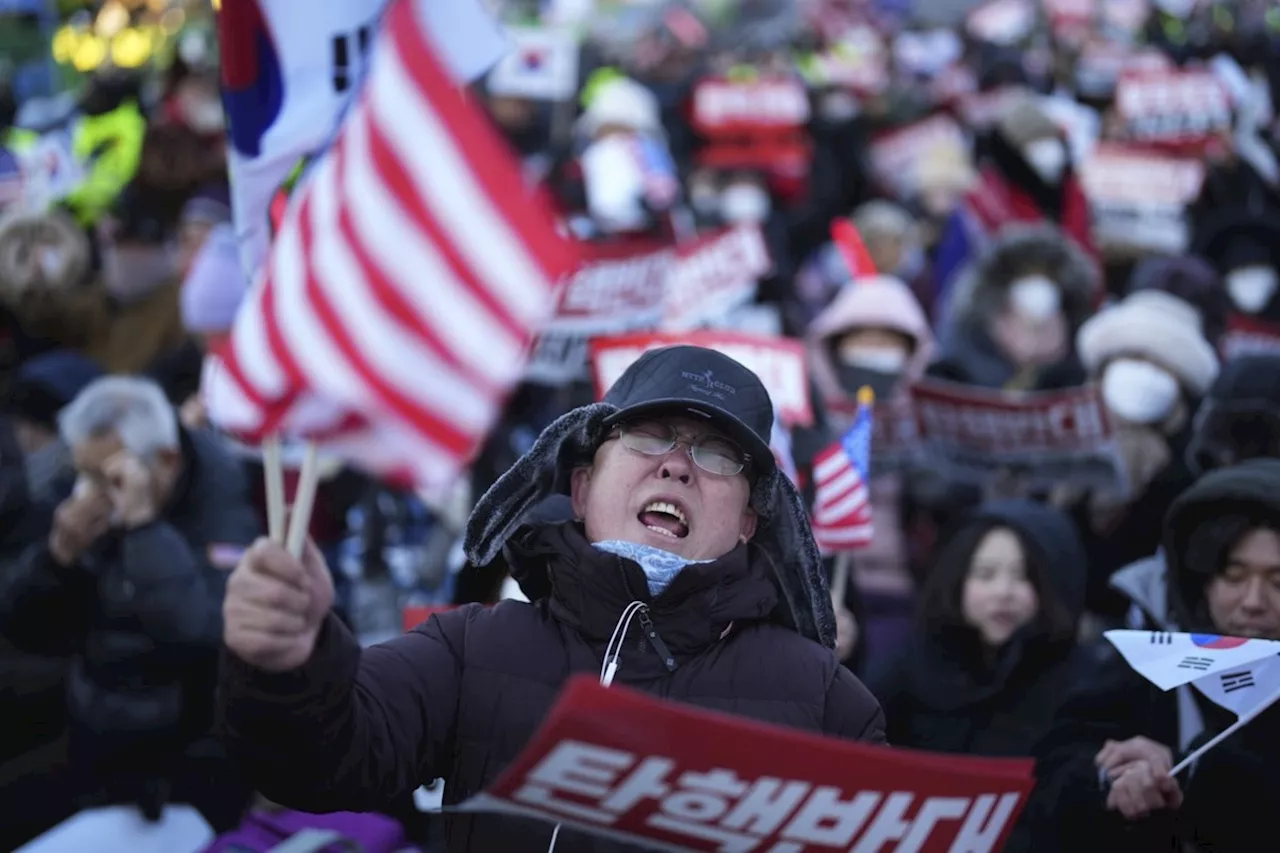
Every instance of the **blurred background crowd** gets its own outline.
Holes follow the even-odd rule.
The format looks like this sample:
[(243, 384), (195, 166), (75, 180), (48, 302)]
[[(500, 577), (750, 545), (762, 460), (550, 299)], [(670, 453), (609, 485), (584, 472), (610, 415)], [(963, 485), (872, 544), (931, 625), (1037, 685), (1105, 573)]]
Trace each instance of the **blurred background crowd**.
[[(1280, 54), (1280, 8), (1267, 0), (543, 0), (493, 0), (514, 47), (472, 93), (572, 230), (600, 259), (641, 259), (731, 228), (757, 228), (771, 261), (746, 298), (702, 323), (802, 343), (814, 417), (788, 434), (797, 479), (810, 492), (812, 458), (847, 429), (859, 387), (875, 388), (879, 431), (917, 382), (944, 381), (1006, 395), (1094, 387), (1111, 420), (1122, 476), (1110, 489), (1067, 476), (1051, 487), (1003, 469), (972, 477), (917, 462), (877, 432), (870, 468), (875, 540), (847, 560), (848, 582), (838, 587), (842, 658), (885, 703), (891, 744), (982, 755), (1031, 755), (1103, 627), (1189, 624), (1166, 588), (1165, 520), (1173, 503), (1210, 470), (1280, 453)], [(81, 477), (100, 476), (109, 452), (86, 435), (125, 424), (182, 461), (157, 498), (162, 513), (216, 576), (262, 525), (261, 463), (254, 451), (210, 430), (200, 393), (204, 353), (226, 335), (249, 282), (240, 266), (228, 178), (215, 3), (176, 0), (0, 0), (0, 704), (9, 712), (0, 743), (0, 846), (9, 849), (88, 803), (123, 798), (153, 808), (211, 774), (184, 769), (219, 760), (208, 733), (216, 643), (196, 626), (218, 612), (218, 580), (197, 588), (131, 574), (129, 552), (101, 548), (101, 563), (119, 567), (122, 597), (151, 595), (150, 609), (174, 624), (170, 646), (98, 597), (92, 611), (35, 607), (47, 581), (31, 556)], [(559, 413), (597, 398), (586, 349), (573, 335), (548, 335), (457, 494), (433, 501), (332, 463), (325, 472), (310, 530), (336, 574), (339, 614), (369, 643), (394, 634), (421, 608), (521, 596), (502, 564), (468, 566), (458, 544), (469, 507)], [(878, 272), (855, 278), (831, 232), (834, 220), (853, 222)], [(249, 796), (229, 769), (219, 790), (190, 793), (229, 826)], [(346, 42), (334, 48), (334, 87), (348, 86)], [(145, 383), (103, 383), (113, 373), (145, 377)]]

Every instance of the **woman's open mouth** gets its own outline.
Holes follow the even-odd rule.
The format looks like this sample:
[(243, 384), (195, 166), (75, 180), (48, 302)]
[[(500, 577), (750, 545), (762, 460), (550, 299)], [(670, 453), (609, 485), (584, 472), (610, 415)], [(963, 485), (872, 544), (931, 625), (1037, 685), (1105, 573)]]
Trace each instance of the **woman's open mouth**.
[(648, 529), (661, 535), (676, 539), (685, 538), (689, 533), (689, 527), (687, 517), (684, 511), (673, 503), (662, 501), (653, 501), (646, 505), (636, 518)]

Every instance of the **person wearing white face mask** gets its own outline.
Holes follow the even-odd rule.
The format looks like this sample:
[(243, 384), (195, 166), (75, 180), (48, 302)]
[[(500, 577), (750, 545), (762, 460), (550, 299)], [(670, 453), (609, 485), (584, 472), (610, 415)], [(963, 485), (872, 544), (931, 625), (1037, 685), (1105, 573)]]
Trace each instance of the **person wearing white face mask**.
[[(827, 425), (833, 435), (847, 429), (858, 389), (866, 384), (876, 392), (878, 423), (886, 426), (898, 419), (909, 399), (909, 388), (923, 373), (933, 353), (933, 338), (926, 315), (909, 287), (898, 278), (882, 275), (847, 281), (834, 300), (810, 325), (808, 346), (811, 375), (826, 412)], [(910, 480), (899, 467), (890, 467), (878, 445), (872, 449), (873, 476), (868, 488), (876, 522), (872, 542), (859, 552), (853, 564), (844, 605), (858, 608), (859, 647), (854, 664), (878, 667), (894, 654), (913, 631), (914, 582), (904, 514)], [(796, 442), (797, 465), (806, 466), (801, 442)]]
[(719, 212), (721, 220), (728, 225), (751, 224), (761, 224), (767, 221), (772, 211), (772, 200), (766, 187), (756, 179), (744, 178), (729, 183), (720, 194)]
[(1239, 311), (1249, 314), (1258, 314), (1270, 304), (1280, 283), (1280, 275), (1274, 267), (1263, 264), (1253, 264), (1230, 270), (1224, 277), (1227, 289), (1234, 305)]
[(1126, 480), (1123, 489), (1098, 490), (1088, 495), (1057, 495), (1058, 505), (1075, 504), (1083, 525), (1090, 556), (1089, 610), (1118, 619), (1126, 609), (1125, 599), (1107, 587), (1111, 574), (1136, 560), (1149, 556), (1159, 548), (1160, 521), (1173, 501), (1194, 479), (1185, 462), (1185, 450), (1192, 434), (1192, 415), (1220, 372), (1217, 352), (1204, 335), (1202, 314), (1189, 302), (1162, 289), (1141, 289), (1099, 312), (1082, 326), (1077, 337), (1077, 351), (1091, 378), (1097, 383), (1118, 444)]
[(1073, 166), (1064, 131), (1052, 117), (1040, 97), (1029, 91), (1010, 96), (1002, 105), (989, 132), (980, 134), (974, 144), (980, 177), (944, 226), (933, 268), (941, 303), (946, 305), (949, 289), (956, 285), (975, 249), (996, 241), (1012, 226), (1053, 223), (1095, 262), (1100, 258), (1093, 241), (1089, 205)]
[(944, 354), (929, 370), (931, 376), (986, 388), (1035, 389), (1075, 386), (1084, 380), (1084, 371), (1073, 357), (1074, 332), (1089, 315), (1097, 287), (1096, 267), (1060, 230), (1045, 226), (1010, 230), (958, 280), (940, 327)]

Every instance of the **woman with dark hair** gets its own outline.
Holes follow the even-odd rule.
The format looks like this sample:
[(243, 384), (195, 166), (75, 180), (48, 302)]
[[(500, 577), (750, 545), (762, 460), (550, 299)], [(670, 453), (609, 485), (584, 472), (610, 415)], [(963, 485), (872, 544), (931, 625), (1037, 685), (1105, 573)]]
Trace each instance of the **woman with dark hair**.
[(945, 542), (921, 593), (918, 631), (894, 667), (867, 682), (885, 709), (888, 741), (894, 746), (989, 756), (1026, 756), (1046, 729), (1069, 682), (1076, 659), (1076, 628), (1083, 606), (1086, 571), (1084, 551), (1074, 526), (1062, 512), (1028, 500), (987, 502), (966, 518)]

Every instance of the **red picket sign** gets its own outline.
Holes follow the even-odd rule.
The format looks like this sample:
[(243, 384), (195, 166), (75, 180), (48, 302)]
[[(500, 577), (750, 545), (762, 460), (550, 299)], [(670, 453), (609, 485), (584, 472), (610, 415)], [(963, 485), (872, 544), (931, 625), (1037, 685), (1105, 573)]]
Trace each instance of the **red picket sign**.
[[(696, 345), (716, 350), (736, 360), (756, 373), (768, 392), (779, 420), (787, 427), (812, 425), (814, 416), (809, 390), (808, 362), (803, 343), (796, 340), (721, 330), (701, 330), (683, 333), (643, 333), (595, 337), (590, 340), (590, 354), (598, 398), (602, 397), (623, 372), (647, 350), (680, 344)], [(698, 381), (711, 382), (712, 378), (695, 377)]]
[(777, 853), (832, 853), (836, 851), (884, 849), (887, 844), (924, 853), (999, 851), (1033, 785), (1031, 760), (984, 759), (899, 750), (824, 737), (664, 701), (621, 687), (604, 688), (586, 675), (571, 680), (536, 736), (488, 790), (460, 806), (463, 811), (516, 814), (568, 825), (596, 835), (645, 844), (651, 849)]

